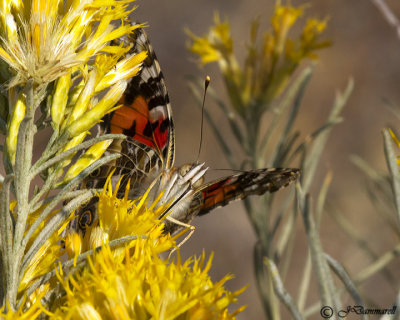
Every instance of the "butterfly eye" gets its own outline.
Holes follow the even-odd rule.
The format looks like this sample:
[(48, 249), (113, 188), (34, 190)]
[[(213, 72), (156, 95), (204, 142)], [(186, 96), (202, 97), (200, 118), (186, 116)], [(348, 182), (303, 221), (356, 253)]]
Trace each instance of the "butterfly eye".
[(182, 166), (181, 166), (179, 170), (179, 172), (182, 177), (184, 176), (191, 170), (192, 166), (191, 164), (186, 164)]
[(85, 229), (92, 224), (93, 220), (93, 215), (91, 211), (92, 210), (87, 210), (80, 215), (78, 223), (80, 228), (83, 230), (87, 230)]
[(200, 179), (196, 181), (193, 185), (193, 189), (194, 187), (195, 189), (201, 187), (204, 183), (204, 177), (201, 177)]

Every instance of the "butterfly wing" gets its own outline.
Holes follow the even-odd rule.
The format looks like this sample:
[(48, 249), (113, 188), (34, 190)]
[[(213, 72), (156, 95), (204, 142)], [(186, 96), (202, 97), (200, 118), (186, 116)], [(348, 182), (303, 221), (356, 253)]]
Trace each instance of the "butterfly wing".
[[(174, 161), (174, 128), (170, 103), (163, 75), (154, 51), (143, 28), (137, 28), (130, 34), (119, 39), (113, 43), (118, 45), (124, 43), (132, 46), (128, 54), (136, 54), (146, 50), (148, 55), (143, 63), (140, 73), (136, 76), (129, 80), (128, 86), (119, 102), (120, 108), (105, 116), (100, 126), (100, 133), (122, 133), (128, 137), (124, 140), (114, 140), (107, 152), (121, 154), (120, 158), (100, 168), (94, 172), (82, 183), (81, 188), (102, 188), (111, 170), (115, 169), (113, 180), (122, 179), (118, 196), (123, 196), (126, 185), (130, 179), (132, 194), (137, 196), (143, 194), (152, 180), (161, 172), (162, 168), (171, 168)], [(98, 198), (94, 198), (77, 213), (78, 217), (74, 223), (76, 228), (84, 229), (85, 225), (90, 225), (96, 220), (95, 213)]]
[(242, 199), (250, 195), (261, 195), (267, 192), (275, 192), (287, 186), (298, 178), (300, 174), (300, 169), (270, 168), (250, 171), (227, 177), (211, 183), (206, 186), (200, 191), (203, 200), (199, 209), (198, 215), (204, 215), (216, 207), (225, 205), (234, 200)]
[[(268, 168), (248, 171), (222, 178), (202, 186), (197, 190), (190, 205), (188, 210), (184, 212), (182, 217), (177, 217), (181, 222), (188, 223), (197, 215), (203, 215), (209, 212), (216, 207), (227, 205), (230, 201), (239, 200), (251, 195), (261, 195), (267, 192), (275, 192), (287, 186), (294, 181), (300, 176), (300, 170), (288, 168)], [(181, 226), (167, 222), (166, 231), (173, 233)]]
[[(124, 38), (119, 39), (120, 42), (127, 42), (133, 45), (131, 52), (136, 53), (146, 51), (148, 55), (144, 62), (139, 75), (131, 79), (125, 92), (120, 102), (123, 106), (104, 118), (104, 128), (107, 133), (123, 133), (129, 138), (131, 142), (139, 143), (152, 149), (158, 154), (165, 168), (171, 168), (174, 162), (174, 127), (172, 117), (172, 112), (163, 74), (154, 51), (143, 28), (138, 28), (130, 35)], [(130, 152), (129, 147), (125, 151)]]

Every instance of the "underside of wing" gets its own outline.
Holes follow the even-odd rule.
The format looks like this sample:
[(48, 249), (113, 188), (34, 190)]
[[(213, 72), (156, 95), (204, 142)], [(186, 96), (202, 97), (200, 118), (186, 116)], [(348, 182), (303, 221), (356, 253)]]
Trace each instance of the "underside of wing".
[[(112, 180), (115, 186), (115, 180), (121, 180), (118, 196), (123, 196), (126, 185), (130, 181), (131, 196), (139, 196), (143, 194), (153, 179), (158, 175), (163, 168), (170, 168), (174, 161), (174, 129), (169, 99), (162, 72), (153, 49), (148, 40), (143, 28), (137, 28), (129, 35), (116, 40), (114, 44), (132, 45), (127, 55), (137, 54), (146, 50), (148, 55), (143, 64), (139, 74), (131, 79), (119, 103), (121, 107), (104, 117), (101, 126), (101, 134), (108, 133), (125, 134), (128, 138), (124, 140), (114, 140), (106, 152), (121, 154), (120, 158), (103, 166), (94, 172), (81, 184), (80, 188), (102, 188), (109, 174), (115, 169)], [(97, 198), (93, 198), (90, 202), (77, 211), (78, 218), (74, 221), (74, 228), (84, 229), (85, 225), (90, 225), (98, 219), (95, 215), (97, 203)]]
[(242, 199), (250, 195), (261, 195), (267, 192), (275, 192), (282, 188), (287, 186), (298, 178), (300, 174), (300, 169), (271, 168), (269, 169), (262, 169), (244, 172), (217, 180), (205, 186), (199, 191), (200, 199), (197, 204), (193, 203), (193, 209), (198, 210), (197, 215), (202, 215), (219, 206), (223, 206), (234, 200)]
[[(300, 170), (288, 168), (270, 168), (268, 169), (263, 169), (248, 171), (222, 178), (202, 186), (195, 192), (189, 207), (182, 215), (176, 218), (181, 222), (189, 224), (192, 219), (198, 215), (203, 215), (209, 212), (213, 209), (217, 207), (226, 205), (232, 201), (242, 199), (251, 195), (261, 195), (267, 192), (275, 192), (287, 186), (294, 181), (300, 176)], [(166, 222), (166, 231), (172, 234), (181, 228), (181, 226), (170, 222)]]
[[(107, 151), (112, 153), (116, 152), (121, 153), (121, 157), (99, 168), (91, 173), (83, 182), (80, 187), (81, 189), (90, 188), (102, 189), (106, 181), (113, 170), (112, 183), (115, 187), (119, 179), (120, 184), (117, 192), (117, 196), (122, 198), (125, 192), (126, 187), (129, 181), (131, 191), (130, 196), (133, 198), (143, 195), (152, 182), (158, 175), (162, 166), (162, 162), (158, 154), (151, 148), (138, 142), (127, 139), (114, 141)], [(76, 218), (70, 223), (70, 228), (84, 232), (86, 228), (97, 221), (97, 207), (98, 197), (96, 196), (76, 211)]]

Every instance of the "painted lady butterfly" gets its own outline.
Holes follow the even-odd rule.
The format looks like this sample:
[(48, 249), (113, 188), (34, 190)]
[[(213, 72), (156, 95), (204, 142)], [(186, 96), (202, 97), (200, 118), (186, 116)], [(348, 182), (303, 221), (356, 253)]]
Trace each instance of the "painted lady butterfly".
[[(120, 191), (122, 196), (129, 179), (131, 184), (131, 197), (134, 198), (143, 194), (152, 185), (150, 196), (154, 198), (163, 190), (163, 195), (159, 204), (172, 202), (167, 211), (163, 215), (168, 215), (166, 221), (166, 232), (174, 232), (191, 221), (195, 216), (205, 214), (216, 207), (225, 205), (236, 199), (242, 199), (250, 195), (256, 194), (260, 195), (266, 192), (274, 192), (288, 185), (299, 177), (300, 169), (273, 168), (253, 170), (236, 174), (204, 184), (204, 176), (207, 170), (202, 164), (186, 164), (180, 167), (174, 167), (174, 127), (170, 102), (162, 73), (154, 51), (143, 29), (139, 28), (131, 35), (118, 41), (132, 44), (130, 54), (135, 54), (144, 50), (148, 52), (148, 56), (143, 65), (140, 75), (132, 78), (121, 101), (122, 107), (105, 117), (101, 127), (101, 133), (124, 133), (128, 138), (121, 141), (114, 141), (108, 151), (121, 153), (121, 157), (113, 163), (103, 167), (93, 173), (85, 182), (83, 187), (103, 188), (106, 178), (113, 168), (117, 168), (112, 179), (118, 179), (122, 176)], [(78, 214), (74, 227), (84, 231), (86, 227), (96, 221), (95, 212), (95, 206), (97, 199), (92, 199), (90, 203), (82, 210)]]

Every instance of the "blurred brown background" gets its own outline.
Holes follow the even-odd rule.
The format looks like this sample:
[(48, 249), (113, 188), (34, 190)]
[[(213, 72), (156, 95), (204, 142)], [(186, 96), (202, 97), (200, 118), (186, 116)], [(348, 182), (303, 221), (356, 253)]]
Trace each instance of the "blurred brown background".
[[(333, 41), (333, 46), (319, 53), (319, 62), (304, 99), (303, 110), (297, 125), (304, 133), (313, 131), (324, 121), (330, 109), (336, 91), (344, 89), (351, 76), (355, 81), (355, 89), (344, 112), (344, 122), (335, 127), (329, 140), (314, 183), (316, 190), (328, 170), (333, 170), (334, 180), (328, 196), (330, 202), (348, 217), (355, 230), (369, 241), (376, 254), (380, 255), (389, 250), (398, 242), (393, 233), (389, 231), (370, 204), (363, 189), (365, 180), (363, 175), (349, 160), (349, 154), (357, 154), (363, 157), (375, 168), (386, 170), (381, 133), (381, 129), (386, 126), (398, 127), (398, 122), (384, 105), (384, 98), (400, 104), (400, 40), (373, 4), (366, 0), (310, 0), (306, 1), (291, 1), (295, 5), (307, 3), (312, 5), (306, 12), (307, 16), (329, 17), (329, 25), (325, 35)], [(197, 154), (200, 132), (200, 113), (187, 88), (186, 75), (211, 76), (213, 88), (224, 98), (226, 97), (217, 69), (213, 66), (208, 66), (201, 71), (193, 61), (193, 57), (185, 48), (187, 38), (182, 28), (187, 27), (196, 34), (204, 34), (213, 21), (213, 12), (218, 11), (230, 20), (237, 54), (242, 58), (244, 53), (243, 46), (247, 40), (250, 20), (261, 15), (265, 27), (272, 13), (274, 1), (266, 0), (208, 0), (196, 1), (172, 0), (168, 1), (152, 0), (136, 1), (139, 7), (134, 14), (141, 22), (149, 22), (148, 32), (163, 69), (172, 102), (176, 128), (176, 165), (194, 161)], [(247, 284), (251, 286), (240, 296), (239, 303), (249, 306), (237, 319), (265, 319), (254, 280), (252, 256), (255, 237), (240, 202), (236, 202), (195, 221), (196, 232), (181, 250), (184, 257), (194, 254), (200, 255), (204, 247), (207, 255), (215, 251), (212, 273), (213, 280), (218, 280), (228, 273), (234, 274), (236, 278), (227, 283), (230, 290), (236, 290)], [(325, 216), (322, 221), (321, 233), (324, 249), (343, 264), (352, 275), (368, 265), (368, 260), (342, 232), (331, 218)], [(398, 285), (389, 284), (379, 276), (375, 276), (359, 288), (366, 295), (368, 303), (385, 308), (391, 308), (397, 294)], [(296, 247), (295, 262), (285, 283), (296, 300), (306, 251), (303, 224), (299, 221), (297, 232), (300, 240)], [(201, 157), (211, 168), (229, 168), (227, 163), (207, 124), (204, 128), (204, 138)], [(224, 123), (224, 117), (209, 99), (207, 105), (208, 110), (215, 112), (214, 116), (218, 123)], [(400, 17), (400, 1), (393, 0), (387, 2)], [(308, 305), (315, 302), (317, 286), (313, 285)], [(391, 263), (391, 269), (395, 271), (399, 268), (399, 260)], [(226, 138), (230, 139), (229, 130), (225, 127)], [(354, 303), (348, 298), (348, 304)]]

